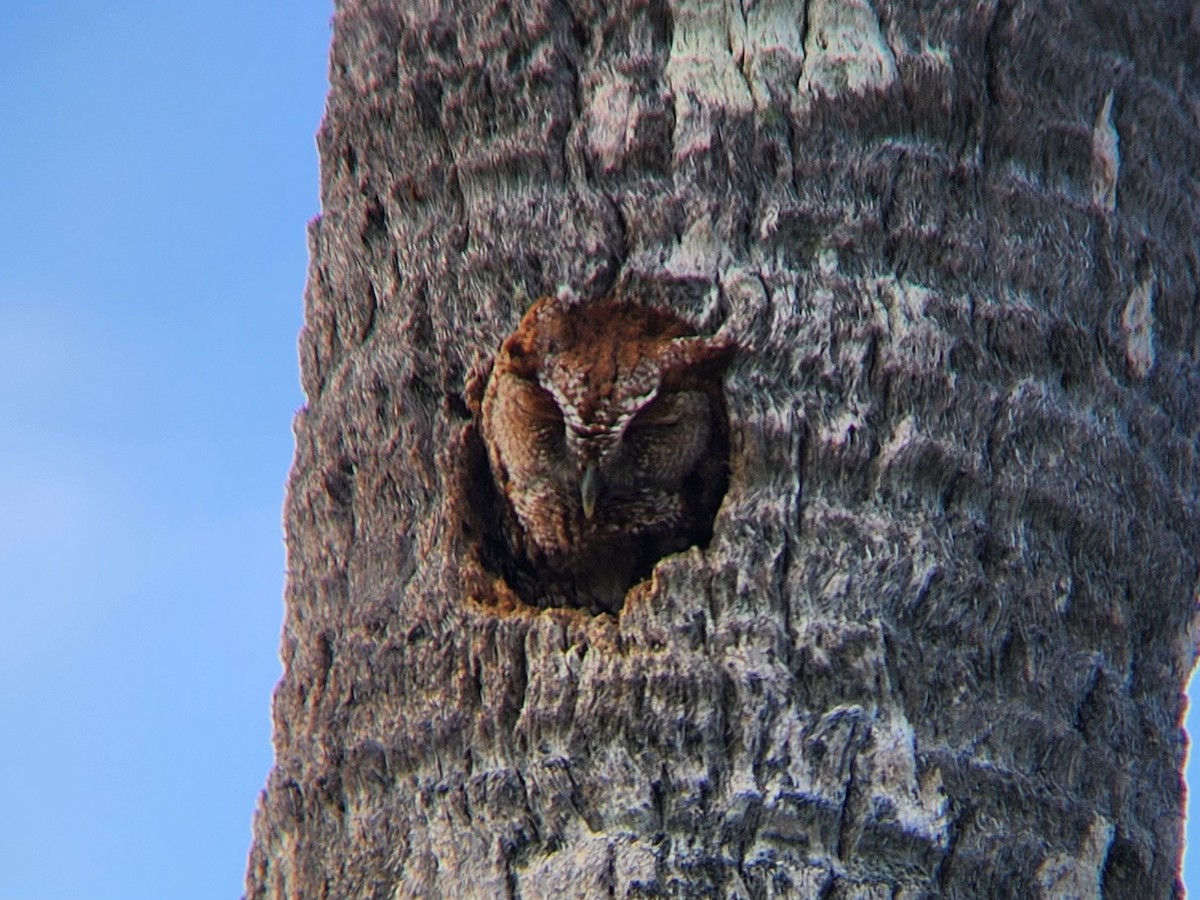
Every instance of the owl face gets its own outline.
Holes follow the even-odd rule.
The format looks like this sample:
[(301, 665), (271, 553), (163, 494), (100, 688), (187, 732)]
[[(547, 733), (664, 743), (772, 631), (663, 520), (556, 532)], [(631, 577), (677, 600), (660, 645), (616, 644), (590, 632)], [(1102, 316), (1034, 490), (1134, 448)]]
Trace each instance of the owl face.
[(621, 594), (661, 556), (705, 539), (724, 487), (727, 443), (720, 378), (734, 347), (721, 340), (691, 336), (686, 323), (672, 314), (614, 300), (570, 308), (552, 298), (535, 303), (497, 356), (481, 406), (481, 432), (487, 448), (492, 476), (512, 516), (509, 544), (525, 568), (541, 581), (595, 604), (597, 595)]

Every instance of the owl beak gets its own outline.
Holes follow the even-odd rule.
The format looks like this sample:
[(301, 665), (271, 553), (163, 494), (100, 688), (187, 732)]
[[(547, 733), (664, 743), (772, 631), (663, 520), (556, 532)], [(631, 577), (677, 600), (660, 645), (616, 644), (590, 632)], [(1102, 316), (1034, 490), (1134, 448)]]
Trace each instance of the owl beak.
[(594, 513), (598, 494), (599, 480), (597, 467), (595, 463), (589, 463), (584, 470), (580, 482), (580, 489), (583, 512), (586, 519), (591, 519)]

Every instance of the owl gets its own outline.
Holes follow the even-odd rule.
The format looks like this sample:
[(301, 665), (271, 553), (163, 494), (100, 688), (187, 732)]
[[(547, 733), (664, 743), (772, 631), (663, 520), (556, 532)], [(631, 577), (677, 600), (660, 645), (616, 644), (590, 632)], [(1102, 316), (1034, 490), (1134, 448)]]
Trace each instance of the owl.
[(479, 408), (479, 427), (499, 501), (504, 544), (518, 592), (542, 605), (567, 605), (615, 613), (631, 585), (645, 578), (660, 557), (710, 540), (713, 519), (728, 482), (728, 425), (721, 382), (735, 345), (721, 339), (699, 336), (675, 314), (616, 299), (572, 306), (554, 297), (535, 302), (496, 355)]

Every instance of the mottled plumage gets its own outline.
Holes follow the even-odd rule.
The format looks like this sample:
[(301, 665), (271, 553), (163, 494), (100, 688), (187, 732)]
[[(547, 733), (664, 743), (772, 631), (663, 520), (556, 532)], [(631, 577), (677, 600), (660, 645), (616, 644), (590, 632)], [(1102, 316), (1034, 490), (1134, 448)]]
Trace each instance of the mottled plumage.
[(671, 313), (613, 299), (574, 306), (547, 297), (529, 309), (516, 332), (504, 342), (492, 368), (481, 405), (481, 430), (495, 484), (505, 504), (504, 540), (521, 593), (537, 595), (537, 601), (618, 610), (628, 589), (664, 555), (710, 539), (713, 517), (727, 484), (728, 433), (720, 379), (734, 346), (720, 339), (693, 336), (686, 322)]

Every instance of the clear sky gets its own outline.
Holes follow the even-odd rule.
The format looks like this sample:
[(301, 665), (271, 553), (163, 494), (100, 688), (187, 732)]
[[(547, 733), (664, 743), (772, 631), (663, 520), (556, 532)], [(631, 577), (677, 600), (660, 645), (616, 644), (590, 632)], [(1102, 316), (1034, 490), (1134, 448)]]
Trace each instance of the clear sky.
[(302, 402), (295, 351), (307, 257), (305, 225), (319, 211), (315, 135), (324, 101), (331, 0), (43, 0), (0, 2), (0, 574), (0, 768), (4, 783), (0, 828), (0, 898), (122, 900), (236, 898), (241, 890), (253, 808), (271, 762), (270, 695), (277, 679), (284, 562), (280, 509), (292, 451), (291, 418)]
[[(207, 900), (240, 896), (254, 803), (271, 763), (269, 696), (280, 674), (277, 652), (284, 568), (280, 512), (292, 449), (291, 416), (302, 403), (295, 350), (306, 264), (305, 224), (319, 209), (314, 135), (323, 107), (331, 0), (109, 0), (0, 1), (0, 544), (0, 769), (5, 779), (0, 823), (0, 899)], [(1200, 897), (1200, 872), (1187, 873)]]

